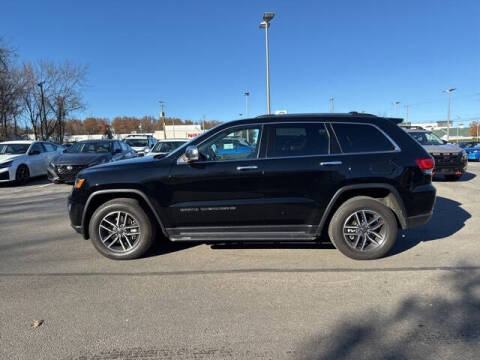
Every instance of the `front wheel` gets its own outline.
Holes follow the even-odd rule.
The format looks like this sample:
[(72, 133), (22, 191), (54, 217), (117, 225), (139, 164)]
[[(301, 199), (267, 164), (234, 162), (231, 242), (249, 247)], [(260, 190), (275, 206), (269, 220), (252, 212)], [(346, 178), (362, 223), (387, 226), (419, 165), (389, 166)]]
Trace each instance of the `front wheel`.
[(397, 237), (397, 222), (393, 211), (380, 202), (370, 197), (359, 196), (348, 200), (339, 207), (333, 216), (329, 225), (328, 233), (331, 240), (336, 248), (346, 256), (358, 260), (369, 260), (379, 258), (383, 256), (391, 249), (395, 242)]
[(19, 165), (16, 171), (15, 182), (15, 183), (19, 185), (23, 185), (27, 183), (30, 178), (30, 175), (28, 167), (26, 165), (22, 164), (23, 165)]
[(155, 237), (155, 228), (150, 219), (137, 200), (128, 198), (118, 198), (107, 202), (101, 205), (93, 214), (89, 225), (89, 233), (93, 244), (98, 251), (103, 255), (109, 258), (116, 259), (133, 259), (138, 258), (145, 254), (151, 246)]

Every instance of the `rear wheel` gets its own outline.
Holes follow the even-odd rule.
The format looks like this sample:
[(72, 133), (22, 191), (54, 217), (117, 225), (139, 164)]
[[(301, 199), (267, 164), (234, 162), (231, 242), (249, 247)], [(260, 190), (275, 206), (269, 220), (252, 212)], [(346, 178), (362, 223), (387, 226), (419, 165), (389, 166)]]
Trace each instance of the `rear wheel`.
[(141, 257), (151, 246), (155, 237), (155, 229), (150, 219), (138, 202), (137, 200), (128, 198), (119, 198), (107, 202), (101, 205), (93, 214), (89, 225), (89, 233), (93, 244), (98, 251), (103, 255), (109, 258), (116, 259), (133, 259)]
[(353, 259), (362, 260), (376, 259), (382, 257), (391, 249), (395, 242), (397, 237), (397, 222), (392, 210), (373, 198), (361, 196), (353, 198), (347, 201), (340, 206), (335, 213), (330, 223), (328, 232), (331, 240), (336, 248), (345, 255)]
[(29, 170), (27, 166), (22, 164), (23, 165), (19, 165), (16, 171), (15, 182), (16, 184), (23, 185), (29, 181), (30, 175)]

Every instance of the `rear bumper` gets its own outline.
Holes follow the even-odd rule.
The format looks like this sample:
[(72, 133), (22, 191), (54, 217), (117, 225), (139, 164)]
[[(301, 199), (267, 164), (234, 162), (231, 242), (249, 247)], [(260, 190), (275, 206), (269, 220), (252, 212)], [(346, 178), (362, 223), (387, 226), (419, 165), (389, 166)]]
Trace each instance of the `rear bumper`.
[(410, 228), (418, 226), (423, 225), (429, 222), (433, 214), (433, 210), (432, 212), (427, 213), (406, 218), (407, 226), (407, 228)]

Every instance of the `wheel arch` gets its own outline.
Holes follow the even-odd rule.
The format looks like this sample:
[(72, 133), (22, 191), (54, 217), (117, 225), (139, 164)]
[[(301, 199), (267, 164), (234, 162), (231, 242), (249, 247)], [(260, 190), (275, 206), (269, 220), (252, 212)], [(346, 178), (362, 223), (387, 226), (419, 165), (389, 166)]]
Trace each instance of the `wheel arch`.
[(403, 229), (407, 228), (407, 215), (404, 203), (397, 190), (391, 184), (377, 183), (370, 183), (366, 184), (357, 184), (345, 186), (336, 191), (336, 192), (330, 201), (322, 217), (319, 225), (317, 229), (317, 235), (320, 236), (324, 230), (328, 228), (328, 225), (333, 215), (340, 205), (349, 199), (356, 196), (366, 196), (374, 198), (381, 202), (392, 210), (400, 227)]
[(89, 223), (93, 214), (98, 207), (107, 201), (117, 198), (132, 198), (138, 200), (141, 206), (148, 215), (153, 215), (156, 221), (157, 225), (161, 230), (164, 236), (167, 236), (164, 225), (157, 211), (145, 193), (139, 190), (133, 189), (113, 189), (111, 190), (99, 190), (93, 193), (89, 196), (82, 214), (82, 223), (83, 235), (85, 239), (89, 239)]

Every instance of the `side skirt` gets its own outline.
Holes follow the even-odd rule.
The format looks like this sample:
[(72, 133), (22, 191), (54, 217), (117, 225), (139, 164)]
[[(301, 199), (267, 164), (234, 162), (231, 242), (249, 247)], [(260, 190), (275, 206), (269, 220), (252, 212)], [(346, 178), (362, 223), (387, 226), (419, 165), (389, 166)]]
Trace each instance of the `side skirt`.
[(210, 227), (193, 227), (167, 228), (166, 231), (170, 240), (174, 242), (191, 241), (207, 242), (212, 241), (230, 242), (247, 241), (312, 241), (317, 238), (313, 232), (314, 227), (311, 225), (274, 225), (270, 226), (232, 226)]

